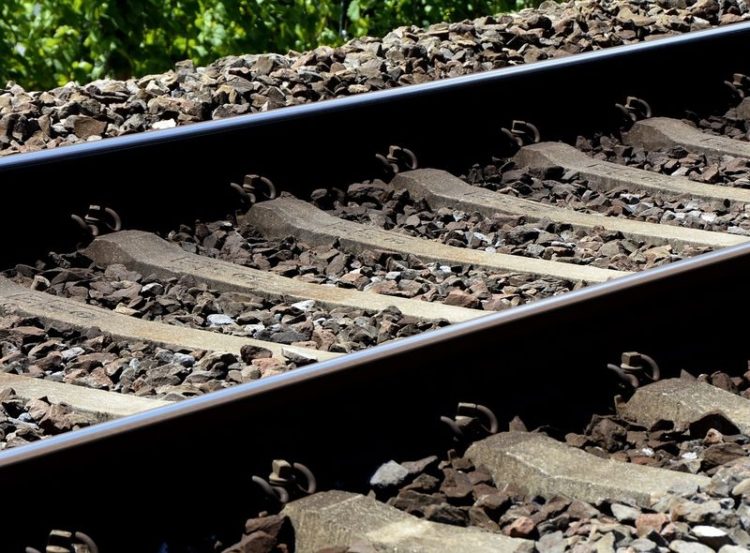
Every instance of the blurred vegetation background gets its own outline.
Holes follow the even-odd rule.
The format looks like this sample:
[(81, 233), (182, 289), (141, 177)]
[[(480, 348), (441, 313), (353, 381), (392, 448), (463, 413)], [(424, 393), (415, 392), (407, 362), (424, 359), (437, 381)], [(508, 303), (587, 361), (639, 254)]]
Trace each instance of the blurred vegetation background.
[(322, 45), (336, 45), (356, 36), (382, 36), (397, 26), (414, 24), (422, 26), (441, 21), (454, 21), (514, 10), (537, 4), (539, 0), (156, 0), (0, 0), (0, 84), (13, 80), (27, 89), (50, 89), (72, 80), (82, 83), (104, 77), (121, 79), (169, 70), (175, 61), (191, 59), (197, 64), (206, 64), (225, 55), (245, 53), (303, 51)]

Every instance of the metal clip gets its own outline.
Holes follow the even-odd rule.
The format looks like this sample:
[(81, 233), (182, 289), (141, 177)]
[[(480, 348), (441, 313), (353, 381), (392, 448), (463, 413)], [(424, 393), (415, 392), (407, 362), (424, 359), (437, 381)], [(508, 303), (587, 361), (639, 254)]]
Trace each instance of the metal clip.
[(382, 164), (388, 178), (391, 178), (403, 170), (414, 170), (418, 168), (418, 161), (416, 156), (412, 150), (399, 146), (391, 145), (387, 155), (379, 154), (375, 155), (376, 159)]
[(112, 208), (91, 204), (88, 209), (87, 213), (82, 217), (76, 214), (71, 214), (71, 218), (80, 228), (83, 234), (81, 240), (77, 242), (76, 247), (77, 251), (81, 252), (91, 240), (107, 232), (116, 232), (122, 229), (122, 222), (118, 213)]
[(242, 184), (230, 183), (230, 185), (240, 196), (243, 208), (247, 210), (259, 200), (271, 200), (277, 197), (277, 189), (271, 180), (266, 177), (255, 174), (244, 175)]
[(315, 493), (317, 486), (316, 478), (310, 469), (302, 463), (291, 463), (282, 459), (272, 461), (272, 471), (269, 475), (267, 480), (253, 474), (252, 480), (263, 490), (266, 495), (276, 503), (283, 505), (293, 498)]
[[(660, 380), (660, 368), (654, 359), (647, 355), (637, 352), (623, 352), (621, 356), (621, 362), (619, 366), (612, 364), (607, 364), (607, 368), (615, 372), (622, 381), (628, 384), (634, 389), (638, 388), (641, 384), (641, 380), (638, 376), (643, 376), (650, 381), (653, 382)], [(650, 374), (646, 373), (650, 370)]]
[(635, 123), (640, 120), (650, 118), (652, 115), (652, 111), (650, 105), (645, 100), (632, 96), (628, 96), (624, 105), (616, 102), (615, 106), (622, 114), (628, 125)]
[(513, 148), (520, 148), (527, 145), (539, 142), (541, 137), (540, 133), (537, 127), (531, 123), (520, 120), (513, 120), (510, 129), (503, 127), (501, 129), (501, 134), (507, 138)]
[(449, 426), (457, 440), (462, 441), (476, 440), (497, 433), (499, 427), (497, 418), (491, 409), (483, 405), (470, 403), (459, 403), (457, 407), (457, 413), (456, 417), (452, 419), (446, 416), (441, 416), (440, 420)]
[(750, 91), (750, 77), (741, 73), (734, 73), (731, 81), (724, 81), (724, 83), (730, 90), (736, 101), (738, 102), (744, 99)]
[(115, 210), (111, 208), (93, 204), (90, 204), (87, 212), (83, 218), (76, 214), (71, 214), (71, 219), (78, 224), (81, 229), (88, 235), (93, 238), (99, 236), (103, 231), (114, 232), (121, 230), (122, 226), (121, 218)]
[[(73, 532), (62, 530), (52, 530), (49, 535), (47, 544), (45, 548), (45, 553), (81, 553), (85, 551), (88, 553), (99, 553), (99, 548), (91, 537), (81, 531)], [(38, 549), (31, 547), (25, 547), (25, 553), (41, 553)], [(80, 548), (84, 545), (85, 549)]]

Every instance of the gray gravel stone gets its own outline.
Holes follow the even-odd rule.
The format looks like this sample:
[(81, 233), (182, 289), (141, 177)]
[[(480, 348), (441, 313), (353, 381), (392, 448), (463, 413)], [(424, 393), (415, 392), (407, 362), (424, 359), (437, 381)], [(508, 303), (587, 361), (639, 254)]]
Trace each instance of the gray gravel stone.
[(659, 549), (657, 544), (649, 539), (642, 538), (632, 541), (629, 545), (629, 547), (638, 552), (643, 553), (656, 553)]
[(567, 542), (562, 531), (556, 531), (542, 536), (536, 543), (536, 548), (539, 553), (564, 553), (567, 546)]
[(737, 496), (743, 496), (750, 493), (750, 478), (746, 478), (740, 482), (732, 488), (732, 495)]
[(295, 303), (291, 304), (291, 307), (299, 310), (305, 312), (311, 311), (315, 306), (315, 300), (305, 300)]
[(395, 487), (401, 485), (408, 476), (410, 471), (395, 461), (390, 461), (380, 466), (370, 479), (370, 485), (376, 488), (382, 488)]
[(236, 324), (234, 320), (230, 317), (226, 315), (222, 314), (212, 314), (207, 316), (208, 323), (214, 326), (220, 326)]
[(195, 363), (195, 359), (193, 355), (181, 353), (177, 352), (179, 353), (175, 353), (173, 358), (175, 362), (181, 365), (187, 367), (192, 367)]
[(74, 359), (84, 353), (86, 353), (84, 349), (80, 347), (72, 347), (74, 348), (67, 349), (61, 352), (61, 354), (63, 361), (69, 361)]
[(635, 508), (625, 505), (617, 503), (613, 503), (611, 506), (612, 513), (619, 522), (634, 522), (638, 517), (641, 513), (641, 511)]
[(750, 549), (734, 545), (723, 545), (718, 551), (718, 553), (747, 553)]
[(692, 527), (691, 532), (700, 542), (714, 549), (717, 549), (724, 545), (731, 544), (732, 539), (730, 537), (727, 532), (719, 528), (711, 526), (700, 525)]
[(712, 553), (715, 551), (707, 546), (700, 543), (681, 540), (673, 540), (669, 546), (671, 551), (678, 553)]
[(596, 553), (615, 553), (615, 537), (613, 533), (604, 534), (595, 544)]

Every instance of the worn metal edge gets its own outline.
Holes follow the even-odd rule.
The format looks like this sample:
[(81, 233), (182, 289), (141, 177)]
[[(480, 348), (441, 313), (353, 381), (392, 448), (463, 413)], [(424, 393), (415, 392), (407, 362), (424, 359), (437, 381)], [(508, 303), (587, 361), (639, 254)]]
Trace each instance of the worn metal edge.
[(647, 284), (676, 278), (692, 271), (744, 257), (750, 257), (750, 244), (741, 244), (701, 255), (665, 266), (626, 276), (501, 312), (378, 346), (258, 381), (237, 386), (148, 411), (71, 432), (0, 453), (0, 469), (87, 444), (146, 427), (159, 424), (196, 412), (212, 409), (281, 389), (290, 385), (325, 378), (330, 375), (356, 369), (364, 363), (378, 361), (423, 348), (447, 339), (453, 339), (491, 328), (501, 329), (520, 320), (547, 314), (578, 304), (585, 304), (603, 296), (612, 295)]
[(0, 175), (5, 170), (21, 168), (107, 154), (119, 151), (148, 147), (156, 147), (161, 144), (184, 141), (225, 132), (269, 125), (288, 120), (356, 109), (367, 105), (396, 102), (415, 96), (448, 92), (468, 86), (482, 85), (556, 69), (562, 69), (607, 60), (613, 62), (619, 58), (636, 53), (654, 51), (720, 39), (736, 34), (750, 33), (750, 21), (716, 28), (692, 32), (656, 40), (621, 46), (528, 64), (502, 68), (480, 73), (361, 94), (344, 98), (337, 98), (295, 106), (280, 108), (269, 112), (244, 115), (216, 121), (205, 121), (174, 128), (109, 138), (98, 141), (0, 157)]

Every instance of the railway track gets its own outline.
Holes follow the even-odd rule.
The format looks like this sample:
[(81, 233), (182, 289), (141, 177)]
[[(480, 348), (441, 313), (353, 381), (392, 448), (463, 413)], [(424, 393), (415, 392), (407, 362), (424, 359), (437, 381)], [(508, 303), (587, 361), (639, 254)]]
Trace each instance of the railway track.
[[(285, 458), (312, 466), (322, 489), (338, 490), (287, 504), (299, 552), (364, 540), (387, 550), (441, 551), (472, 542), (471, 550), (545, 550), (551, 533), (519, 517), (487, 522), (478, 511), (418, 510), (394, 484), (372, 485), (407, 515), (363, 495), (377, 466), (389, 459), (421, 459), (445, 441), (441, 415), (486, 404), (502, 422), (520, 414), (530, 424), (575, 429), (593, 412), (605, 413), (612, 397), (610, 364), (624, 351), (646, 351), (659, 361), (665, 380), (640, 388), (617, 412), (637, 432), (657, 432), (662, 419), (694, 441), (713, 429), (730, 450), (750, 417), (746, 399), (704, 384), (670, 378), (683, 369), (696, 374), (721, 369), (734, 376), (745, 373), (748, 356), (741, 325), (731, 322), (731, 312), (742, 312), (750, 223), (744, 209), (750, 194), (734, 177), (750, 154), (746, 135), (717, 136), (699, 128), (721, 103), (726, 77), (747, 70), (739, 56), (750, 28), (742, 25), (665, 41), (294, 110), (0, 160), (0, 170), (9, 183), (26, 183), (21, 194), (35, 197), (36, 237), (12, 242), (3, 259), (31, 262), (40, 250), (72, 243), (63, 222), (83, 198), (122, 214), (129, 230), (90, 213), (83, 222), (113, 227), (75, 254), (49, 256), (47, 263), (17, 265), (0, 280), (2, 318), (5, 403), (16, 447), (0, 453), (9, 502), (2, 512), (13, 528), (3, 539), (10, 549), (38, 543), (52, 527), (86, 531), (106, 550), (190, 550), (201, 540), (226, 538), (266, 501), (252, 476), (265, 473), (271, 459)], [(562, 441), (530, 432), (498, 433), (462, 446), (438, 466), (446, 474), (486, 472), (470, 485), (513, 482), (535, 495), (597, 503), (601, 515), (626, 524), (653, 510), (658, 493), (694, 502), (697, 488), (710, 490), (713, 475), (678, 472), (599, 458), (584, 450), (592, 437)], [(222, 220), (165, 233), (192, 218), (217, 221), (217, 213), (237, 203), (226, 183), (251, 172), (271, 176), (283, 195), (256, 202), (233, 223)], [(485, 161), (503, 146), (498, 126), (511, 115), (485, 99), (514, 96), (513, 114), (537, 125), (545, 141), (527, 141), (505, 158)], [(630, 93), (647, 99), (657, 116), (636, 121), (625, 135), (577, 149), (571, 136), (617, 132), (615, 103)], [(428, 169), (408, 168), (381, 182), (371, 156), (390, 143), (407, 145)], [(742, 534), (701, 539), (685, 530), (664, 545), (678, 551), (695, 543), (748, 545)], [(698, 51), (717, 59), (696, 86), (684, 89), (691, 57)], [(355, 144), (336, 137), (353, 109), (372, 133)], [(7, 233), (27, 231), (29, 215), (9, 209), (1, 223)], [(286, 157), (285, 141), (320, 134), (293, 164)], [(560, 98), (542, 103), (541, 82), (553, 87), (573, 78), (585, 91), (560, 88)], [(449, 140), (460, 117), (477, 122), (461, 145)], [(270, 480), (278, 485), (307, 469), (281, 463)], [(485, 530), (450, 528), (412, 515), (446, 523), (473, 516)], [(80, 180), (80, 197), (57, 184), (74, 175)], [(110, 419), (114, 420), (47, 440), (34, 439)], [(438, 467), (436, 460), (410, 472), (409, 480)], [(477, 490), (453, 497), (447, 504), (463, 506)], [(744, 118), (744, 101), (727, 118), (736, 123)], [(674, 174), (680, 160), (700, 167)], [(52, 541), (69, 544), (77, 538), (57, 533)], [(113, 183), (105, 189), (95, 186), (103, 174)], [(688, 109), (698, 128), (679, 119)], [(667, 59), (674, 69), (667, 77), (659, 68)], [(634, 383), (625, 360), (618, 372)], [(677, 162), (651, 163), (656, 153)], [(516, 508), (533, 509), (516, 493)], [(206, 159), (193, 168), (180, 162)], [(453, 429), (467, 422), (460, 412)], [(332, 150), (336, 163), (322, 163)]]

